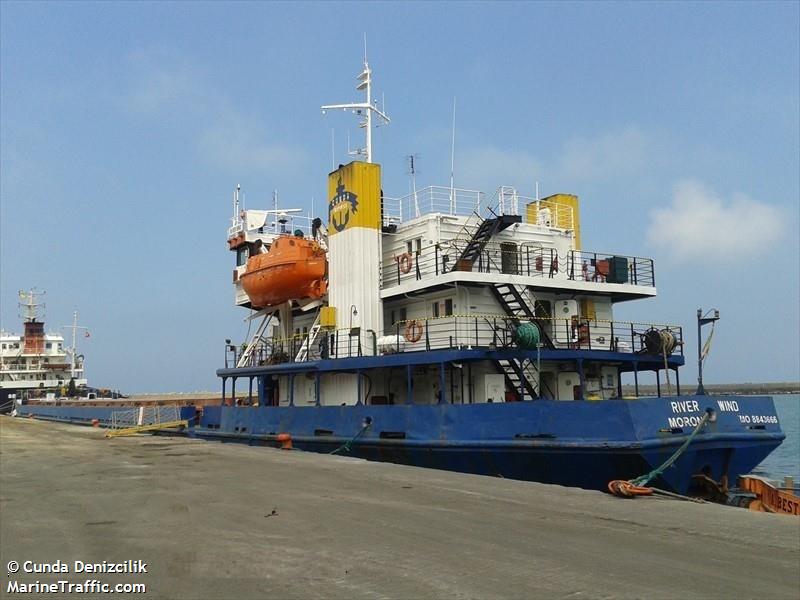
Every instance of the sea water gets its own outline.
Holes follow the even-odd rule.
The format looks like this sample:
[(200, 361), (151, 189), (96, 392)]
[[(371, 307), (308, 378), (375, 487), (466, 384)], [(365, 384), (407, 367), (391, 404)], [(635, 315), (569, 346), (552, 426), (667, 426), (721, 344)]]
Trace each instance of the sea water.
[(757, 467), (753, 470), (753, 474), (759, 475), (778, 482), (782, 482), (785, 476), (793, 476), (796, 485), (800, 480), (800, 395), (796, 394), (774, 395), (773, 398), (775, 406), (781, 427), (786, 437), (780, 446), (775, 450)]

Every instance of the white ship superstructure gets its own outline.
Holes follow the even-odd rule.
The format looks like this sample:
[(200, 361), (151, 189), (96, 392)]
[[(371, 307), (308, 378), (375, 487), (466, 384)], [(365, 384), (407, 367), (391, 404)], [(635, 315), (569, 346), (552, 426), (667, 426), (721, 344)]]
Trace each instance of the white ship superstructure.
[[(667, 391), (679, 386), (677, 367), (684, 363), (681, 327), (616, 321), (614, 304), (656, 296), (653, 259), (590, 251), (582, 247), (578, 196), (556, 193), (540, 198), (537, 189), (527, 195), (510, 186), (501, 186), (492, 194), (449, 186), (415, 189), (403, 198), (383, 195), (380, 165), (372, 163), (371, 116), (389, 122), (371, 99), (372, 72), (366, 61), (356, 89), (365, 93), (365, 102), (322, 106), (323, 112), (341, 109), (357, 114), (366, 136), (365, 148), (355, 151), (367, 160), (341, 165), (328, 175), (328, 225), (302, 226), (295, 211), (280, 211), (276, 201), (270, 210), (241, 210), (237, 188), (228, 244), (238, 255), (233, 276), (236, 305), (255, 308), (263, 320), (232, 361), (238, 368), (268, 366), (271, 375), (260, 379), (261, 394), (277, 405), (307, 405), (478, 403), (546, 399), (563, 400), (620, 398), (623, 373), (633, 373), (637, 389), (639, 370), (666, 376)], [(252, 301), (241, 282), (251, 270), (267, 273), (254, 288), (265, 299), (269, 290), (286, 290), (302, 276), (310, 259), (296, 251), (292, 256), (281, 248), (315, 246), (325, 251), (324, 286), (316, 286), (314, 295), (273, 293), (274, 302)], [(298, 364), (332, 359), (360, 360), (342, 364), (341, 372), (298, 372)], [(242, 371), (224, 371), (234, 384)], [(429, 354), (430, 363), (413, 358)], [(284, 245), (272, 253), (274, 242)], [(248, 372), (248, 391), (254, 385)], [(406, 356), (398, 362), (391, 355)]]
[(32, 291), (19, 291), (19, 303), (24, 330), (22, 335), (0, 330), (0, 400), (4, 401), (13, 396), (19, 399), (39, 397), (53, 397), (64, 395), (72, 380), (74, 388), (86, 387), (87, 383), (84, 373), (83, 357), (76, 352), (76, 332), (85, 328), (77, 325), (77, 312), (74, 313), (73, 324), (67, 327), (72, 330), (72, 345), (66, 347), (63, 335), (45, 331), (43, 316), (44, 305), (40, 301), (43, 292)]

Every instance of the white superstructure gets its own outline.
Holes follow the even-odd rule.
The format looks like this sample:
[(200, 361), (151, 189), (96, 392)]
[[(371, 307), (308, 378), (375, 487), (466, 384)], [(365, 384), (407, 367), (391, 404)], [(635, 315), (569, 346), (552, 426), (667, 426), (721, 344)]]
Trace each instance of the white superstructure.
[[(570, 194), (539, 195), (538, 186), (528, 194), (503, 184), (492, 194), (449, 186), (423, 188), (401, 197), (384, 196), (379, 165), (372, 162), (372, 116), (389, 122), (372, 100), (372, 72), (366, 60), (356, 88), (366, 94), (365, 102), (322, 106), (323, 111), (341, 109), (355, 113), (365, 134), (365, 147), (354, 152), (367, 160), (339, 166), (328, 175), (328, 222), (324, 228), (318, 220), (311, 237), (327, 241), (327, 295), (313, 300), (293, 299), (256, 314), (266, 320), (240, 352), (229, 344), (237, 368), (271, 367), (270, 376), (260, 378), (268, 403), (297, 406), (411, 402), (435, 403), (446, 397), (455, 404), (537, 399), (620, 398), (622, 372), (664, 369), (670, 386), (670, 372), (678, 368), (667, 357), (682, 344), (682, 330), (673, 326), (614, 321), (615, 303), (656, 296), (653, 259), (591, 251), (582, 247), (578, 197)], [(237, 306), (251, 306), (239, 282), (249, 254), (263, 252), (277, 235), (308, 235), (290, 224), (294, 215), (277, 210), (240, 210), (237, 191), (228, 242), (238, 256), (233, 278)], [(351, 360), (335, 373), (332, 363), (312, 365), (307, 373), (290, 364), (331, 360)], [(401, 362), (388, 355), (420, 353)], [(480, 349), (486, 358), (458, 353)], [(425, 354), (442, 363), (426, 363)]]
[(73, 325), (68, 326), (73, 335), (71, 345), (67, 347), (63, 336), (58, 333), (46, 333), (42, 319), (44, 306), (40, 301), (43, 292), (31, 291), (19, 291), (19, 303), (25, 332), (21, 335), (1, 330), (0, 335), (0, 397), (3, 401), (13, 395), (17, 398), (64, 395), (72, 380), (75, 388), (85, 387), (87, 383), (84, 373), (83, 356), (76, 353), (76, 332), (87, 329), (77, 325), (77, 312), (74, 313)]

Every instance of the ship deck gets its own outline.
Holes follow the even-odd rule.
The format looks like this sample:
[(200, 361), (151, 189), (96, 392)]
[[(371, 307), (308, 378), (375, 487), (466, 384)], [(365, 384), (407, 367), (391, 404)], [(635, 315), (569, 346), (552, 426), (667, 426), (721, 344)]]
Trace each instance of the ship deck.
[(149, 564), (147, 575), (30, 574), (17, 576), (19, 581), (97, 580), (146, 583), (149, 596), (170, 598), (361, 597), (626, 598), (795, 597), (800, 585), (800, 519), (739, 509), (652, 498), (622, 500), (597, 492), (314, 454), (165, 437), (103, 438), (103, 430), (6, 417), (0, 418), (1, 558), (4, 565), (13, 560), (96, 562), (138, 558)]

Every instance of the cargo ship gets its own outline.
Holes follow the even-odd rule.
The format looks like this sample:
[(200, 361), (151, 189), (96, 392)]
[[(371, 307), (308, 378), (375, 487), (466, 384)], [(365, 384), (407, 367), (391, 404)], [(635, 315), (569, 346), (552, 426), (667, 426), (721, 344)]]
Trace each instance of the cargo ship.
[(41, 299), (45, 293), (33, 289), (19, 292), (18, 301), (24, 329), (22, 335), (0, 330), (0, 411), (9, 412), (15, 400), (32, 399), (54, 399), (59, 396), (66, 396), (68, 392), (78, 394), (87, 389), (87, 380), (84, 374), (84, 357), (77, 352), (76, 332), (80, 330), (87, 336), (89, 330), (77, 324), (77, 310), (73, 315), (73, 325), (64, 327), (72, 330), (72, 343), (68, 346), (60, 333), (46, 333), (43, 318), (44, 305)]
[[(372, 132), (375, 121), (389, 123), (389, 118), (372, 100), (373, 73), (365, 58), (356, 89), (365, 94), (363, 101), (322, 106), (323, 112), (343, 109), (358, 114), (366, 139), (354, 160), (327, 175), (327, 224), (296, 209), (281, 209), (275, 196), (272, 208), (243, 210), (237, 185), (226, 245), (235, 257), (232, 279), (234, 305), (248, 311), (248, 337), (241, 343), (225, 342), (225, 364), (216, 372), (221, 381), (221, 403), (202, 407), (193, 418), (191, 434), (201, 438), (271, 445), (290, 440), (295, 448), (433, 468), (605, 490), (611, 480), (631, 480), (657, 468), (678, 451), (680, 455), (652, 483), (664, 489), (686, 494), (710, 483), (722, 489), (757, 466), (784, 438), (771, 398), (682, 395), (680, 369), (685, 364), (683, 327), (677, 325), (620, 321), (613, 316), (619, 305), (656, 296), (655, 264), (651, 258), (590, 250), (582, 245), (579, 198), (572, 194), (526, 195), (513, 187), (501, 186), (492, 194), (449, 186), (423, 188), (402, 196), (384, 196), (381, 166), (373, 161)], [(21, 406), (21, 413), (85, 423), (92, 411), (53, 407), (48, 411)], [(657, 397), (638, 397), (639, 376), (646, 373), (656, 376)], [(637, 397), (622, 397), (623, 376), (633, 379)]]

